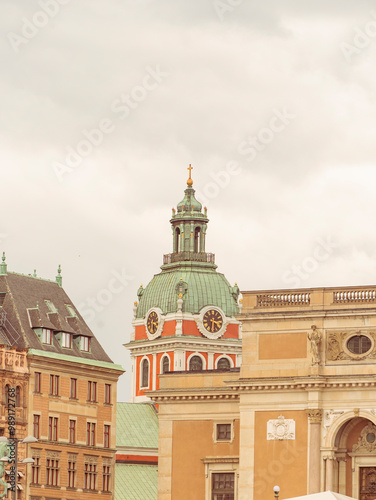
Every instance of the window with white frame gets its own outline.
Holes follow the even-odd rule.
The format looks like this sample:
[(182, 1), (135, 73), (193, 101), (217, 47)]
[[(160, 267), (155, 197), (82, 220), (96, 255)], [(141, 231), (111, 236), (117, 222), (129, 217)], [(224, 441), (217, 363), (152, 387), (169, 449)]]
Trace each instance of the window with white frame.
[(43, 328), (42, 331), (42, 343), (45, 344), (51, 345), (52, 343), (52, 333), (50, 329)]
[(215, 421), (213, 431), (213, 439), (215, 443), (226, 442), (232, 442), (234, 438), (234, 428), (233, 421), (227, 420), (228, 421)]
[(80, 341), (80, 350), (85, 352), (89, 352), (90, 345), (90, 341), (89, 337), (83, 336), (81, 336)]
[(149, 385), (149, 363), (148, 359), (143, 359), (141, 363), (141, 387), (148, 387)]
[(62, 346), (63, 348), (67, 348), (71, 349), (72, 345), (72, 337), (70, 333), (67, 333), (63, 332), (62, 335)]

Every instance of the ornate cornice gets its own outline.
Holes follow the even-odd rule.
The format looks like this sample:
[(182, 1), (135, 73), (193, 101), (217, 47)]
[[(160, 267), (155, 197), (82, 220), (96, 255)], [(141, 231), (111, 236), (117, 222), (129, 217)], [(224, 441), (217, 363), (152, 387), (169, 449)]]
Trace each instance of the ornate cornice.
[(198, 337), (179, 337), (173, 336), (169, 338), (165, 337), (159, 338), (158, 341), (150, 341), (146, 339), (145, 340), (132, 342), (124, 345), (135, 354), (139, 354), (157, 352), (163, 352), (169, 349), (183, 349), (192, 348), (194, 345), (195, 350), (204, 350), (208, 352), (218, 353), (219, 352), (235, 354), (240, 354), (242, 351), (242, 344), (241, 340), (235, 340), (219, 339), (215, 341)]
[(228, 392), (208, 392), (194, 391), (190, 390), (189, 392), (183, 393), (182, 391), (171, 393), (160, 391), (148, 391), (148, 396), (150, 396), (153, 401), (157, 403), (166, 402), (179, 402), (183, 403), (192, 402), (215, 401), (228, 401), (230, 402), (239, 401), (239, 398), (237, 394), (232, 394)]
[(360, 375), (350, 382), (348, 375), (341, 378), (337, 377), (332, 379), (328, 377), (319, 378), (315, 380), (311, 377), (303, 378), (290, 378), (262, 379), (242, 379), (235, 382), (231, 381), (227, 382), (232, 389), (240, 392), (257, 391), (275, 391), (298, 390), (320, 390), (331, 389), (348, 391), (350, 389), (376, 387), (376, 380), (368, 375), (364, 376)]

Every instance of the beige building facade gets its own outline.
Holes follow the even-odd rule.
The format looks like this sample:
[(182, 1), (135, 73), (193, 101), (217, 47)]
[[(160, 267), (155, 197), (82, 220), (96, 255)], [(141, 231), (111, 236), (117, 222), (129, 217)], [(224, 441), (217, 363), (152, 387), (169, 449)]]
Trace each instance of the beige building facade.
[(373, 500), (376, 495), (376, 287), (344, 287), (289, 290), (244, 292), (241, 312), (236, 318), (242, 322), (243, 340), (241, 369), (233, 368), (226, 372), (217, 371), (168, 373), (160, 376), (160, 388), (150, 395), (159, 405), (159, 499), (262, 500), (273, 497), (273, 486), (280, 486), (280, 500), (309, 493), (330, 490), (363, 500)]

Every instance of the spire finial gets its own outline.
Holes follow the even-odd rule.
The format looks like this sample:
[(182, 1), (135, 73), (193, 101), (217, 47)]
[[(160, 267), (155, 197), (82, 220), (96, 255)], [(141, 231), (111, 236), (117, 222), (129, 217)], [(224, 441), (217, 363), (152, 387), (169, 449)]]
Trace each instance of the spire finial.
[(193, 168), (190, 163), (188, 168), (189, 172), (189, 177), (187, 181), (187, 185), (190, 186), (194, 185), (193, 184), (193, 181), (191, 177), (191, 171)]
[(7, 275), (7, 265), (5, 261), (6, 259), (5, 252), (3, 252), (2, 258), (2, 262), (0, 266), (0, 275)]
[(56, 281), (61, 288), (62, 286), (62, 281), (61, 270), (61, 266), (59, 263), (58, 269), (58, 273), (56, 277)]

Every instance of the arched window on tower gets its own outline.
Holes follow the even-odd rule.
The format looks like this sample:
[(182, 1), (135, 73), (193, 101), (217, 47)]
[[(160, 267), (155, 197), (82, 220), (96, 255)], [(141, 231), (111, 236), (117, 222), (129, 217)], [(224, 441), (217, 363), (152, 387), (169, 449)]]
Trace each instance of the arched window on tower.
[(15, 403), (16, 407), (20, 407), (21, 405), (20, 406), (21, 396), (21, 390), (20, 386), (17, 386), (16, 389), (16, 394)]
[(199, 247), (200, 237), (200, 228), (198, 227), (195, 228), (194, 239), (194, 252), (198, 253), (200, 251)]
[(191, 357), (189, 364), (189, 371), (199, 371), (203, 369), (203, 363), (201, 357), (197, 355)]
[(149, 383), (149, 361), (146, 359), (145, 358), (142, 362), (141, 367), (141, 387), (148, 387)]
[(175, 232), (174, 250), (177, 253), (179, 253), (180, 249), (180, 229), (176, 227)]
[(162, 364), (162, 372), (163, 374), (169, 371), (170, 369), (170, 363), (169, 358), (167, 355), (163, 357)]
[(218, 361), (217, 365), (217, 369), (222, 370), (228, 370), (231, 368), (230, 363), (230, 361), (226, 358), (220, 358)]

